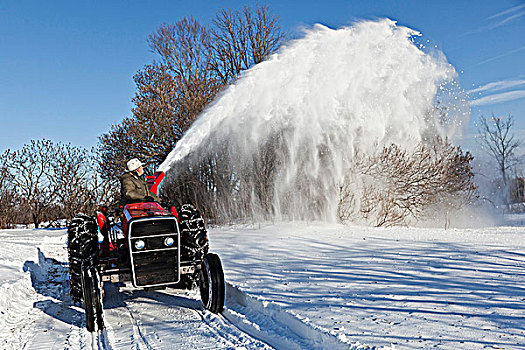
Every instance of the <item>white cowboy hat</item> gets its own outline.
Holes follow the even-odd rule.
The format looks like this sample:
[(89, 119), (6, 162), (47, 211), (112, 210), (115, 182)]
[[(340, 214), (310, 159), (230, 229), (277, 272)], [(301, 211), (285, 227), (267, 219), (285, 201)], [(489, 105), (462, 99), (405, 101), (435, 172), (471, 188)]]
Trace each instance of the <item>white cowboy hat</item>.
[(137, 159), (135, 157), (127, 162), (127, 170), (129, 171), (133, 171), (144, 165)]

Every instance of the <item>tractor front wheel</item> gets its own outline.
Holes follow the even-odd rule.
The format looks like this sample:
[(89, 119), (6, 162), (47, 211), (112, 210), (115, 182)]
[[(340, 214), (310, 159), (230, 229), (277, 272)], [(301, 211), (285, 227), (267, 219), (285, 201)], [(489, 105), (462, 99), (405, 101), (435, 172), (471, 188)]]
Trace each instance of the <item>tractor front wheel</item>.
[(207, 253), (204, 257), (201, 269), (199, 275), (199, 286), (202, 303), (206, 309), (214, 313), (221, 313), (224, 307), (225, 291), (225, 285), (223, 269), (219, 256), (213, 253)]

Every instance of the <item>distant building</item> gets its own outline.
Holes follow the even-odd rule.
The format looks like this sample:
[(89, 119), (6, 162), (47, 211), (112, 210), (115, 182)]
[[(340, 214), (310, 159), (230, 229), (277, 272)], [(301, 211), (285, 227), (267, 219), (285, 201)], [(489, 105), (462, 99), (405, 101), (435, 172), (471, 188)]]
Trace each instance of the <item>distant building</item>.
[(511, 179), (510, 186), (510, 202), (513, 203), (524, 203), (525, 201), (525, 178), (521, 177), (516, 177), (518, 178)]

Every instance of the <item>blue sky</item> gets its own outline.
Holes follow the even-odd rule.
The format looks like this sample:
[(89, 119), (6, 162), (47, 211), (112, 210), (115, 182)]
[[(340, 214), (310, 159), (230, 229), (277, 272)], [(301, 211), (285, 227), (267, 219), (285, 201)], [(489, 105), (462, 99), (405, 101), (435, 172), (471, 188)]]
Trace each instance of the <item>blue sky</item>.
[[(237, 8), (254, 2), (229, 0), (219, 1), (44, 1), (0, 0), (0, 151), (18, 148), (31, 139), (45, 138), (90, 147), (96, 145), (98, 136), (130, 114), (131, 102), (134, 92), (132, 77), (137, 70), (154, 59), (147, 43), (147, 37), (163, 22), (172, 22), (191, 14), (206, 24), (211, 20), (219, 8)], [(472, 118), (476, 119), (481, 114), (513, 114), (520, 134), (525, 140), (525, 0), (437, 1), (363, 1), (359, 0), (315, 1), (274, 1), (259, 2), (268, 4), (280, 18), (283, 29), (293, 36), (299, 35), (300, 28), (319, 23), (335, 28), (348, 25), (357, 20), (387, 17), (420, 31), (430, 47), (436, 45), (456, 68), (463, 88), (479, 98), (472, 107)]]

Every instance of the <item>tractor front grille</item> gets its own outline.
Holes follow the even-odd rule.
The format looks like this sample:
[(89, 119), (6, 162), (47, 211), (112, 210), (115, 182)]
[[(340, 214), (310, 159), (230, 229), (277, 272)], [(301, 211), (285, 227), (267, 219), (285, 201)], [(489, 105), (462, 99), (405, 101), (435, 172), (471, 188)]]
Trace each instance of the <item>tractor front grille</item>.
[[(129, 222), (129, 233), (128, 237), (132, 267), (133, 283), (136, 287), (147, 287), (164, 285), (178, 283), (180, 279), (180, 235), (176, 219), (173, 217), (152, 217), (136, 219)], [(175, 243), (170, 247), (165, 244), (165, 238), (172, 238)], [(137, 240), (145, 246), (141, 249), (137, 249), (136, 245)]]
[(146, 286), (175, 283), (179, 281), (177, 258), (173, 252), (174, 251), (161, 251), (134, 255), (134, 267), (136, 286)]

